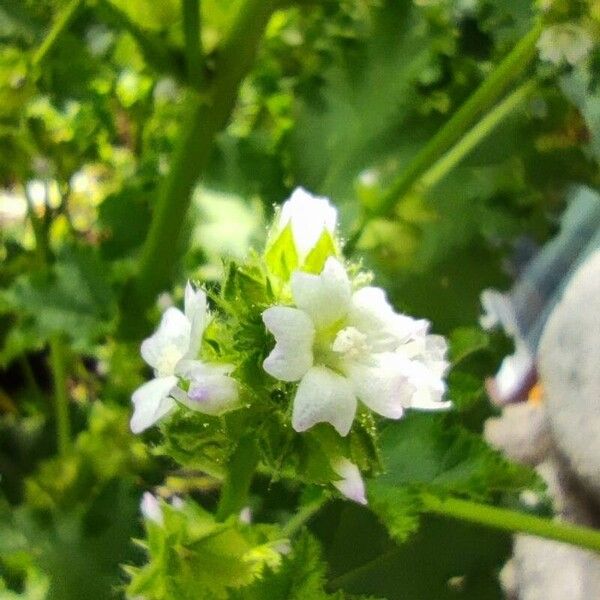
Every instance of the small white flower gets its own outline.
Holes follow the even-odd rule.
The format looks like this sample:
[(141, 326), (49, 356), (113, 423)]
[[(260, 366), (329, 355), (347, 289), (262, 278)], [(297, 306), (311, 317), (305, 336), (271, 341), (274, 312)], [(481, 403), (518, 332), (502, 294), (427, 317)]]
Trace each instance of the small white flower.
[(329, 258), (320, 276), (297, 271), (293, 273), (291, 281), (292, 294), (296, 307), (284, 306), (271, 307), (263, 312), (263, 322), (276, 339), (276, 345), (263, 364), (265, 371), (280, 381), (299, 382), (293, 405), (292, 427), (301, 433), (319, 422), (329, 422), (343, 437), (349, 433), (355, 415), (358, 399), (375, 412), (389, 418), (399, 419), (406, 408), (444, 409), (449, 403), (439, 402), (445, 388), (442, 378), (447, 366), (445, 359), (446, 347), (442, 337), (427, 335), (428, 322), (397, 314), (387, 302), (383, 290), (373, 287), (365, 287), (353, 293), (345, 268), (335, 258)]
[[(208, 414), (220, 414), (236, 405), (238, 394), (236, 381), (227, 376), (233, 368), (229, 365), (206, 364), (197, 359), (204, 330), (208, 320), (206, 296), (202, 290), (195, 291), (188, 281), (185, 292), (184, 313), (174, 307), (167, 308), (156, 332), (142, 343), (141, 350), (142, 357), (154, 369), (155, 378), (141, 386), (133, 393), (134, 412), (130, 424), (133, 433), (139, 433), (152, 425), (171, 411), (176, 405), (175, 398), (190, 408)], [(190, 381), (187, 393), (177, 386), (180, 377)]]
[(367, 501), (364, 482), (357, 466), (348, 459), (341, 457), (331, 463), (333, 469), (342, 479), (332, 482), (333, 484), (344, 496), (353, 501), (360, 504), (366, 505)]
[(251, 524), (252, 522), (252, 512), (251, 507), (247, 506), (243, 508), (242, 508), (239, 514), (238, 518), (240, 522), (240, 523), (247, 524)]
[(150, 492), (146, 491), (143, 495), (141, 500), (140, 509), (145, 519), (152, 521), (160, 525), (163, 525), (163, 513), (158, 499)]
[(302, 261), (314, 247), (325, 230), (334, 235), (337, 222), (337, 209), (332, 206), (327, 198), (314, 196), (301, 187), (297, 187), (287, 201), (282, 205), (275, 227), (276, 236), (290, 223), (296, 249)]
[(594, 42), (591, 36), (584, 28), (572, 23), (563, 23), (549, 27), (543, 31), (537, 43), (537, 47), (539, 51), (541, 59), (552, 63), (559, 66), (565, 63), (575, 66), (580, 62), (584, 60), (594, 46)]

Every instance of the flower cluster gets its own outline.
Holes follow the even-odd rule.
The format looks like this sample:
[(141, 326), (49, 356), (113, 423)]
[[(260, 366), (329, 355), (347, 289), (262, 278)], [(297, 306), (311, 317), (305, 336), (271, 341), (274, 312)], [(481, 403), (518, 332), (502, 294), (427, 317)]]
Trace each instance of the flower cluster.
[(291, 288), (295, 306), (274, 306), (263, 313), (264, 324), (275, 337), (276, 345), (264, 363), (264, 370), (281, 381), (300, 382), (295, 396), (292, 417), (292, 427), (301, 433), (319, 422), (328, 422), (344, 437), (352, 427), (358, 399), (374, 412), (391, 419), (399, 419), (407, 408), (441, 408), (440, 400), (444, 390), (443, 376), (447, 365), (444, 358), (447, 347), (443, 338), (426, 334), (429, 324), (394, 312), (381, 289), (368, 286), (353, 292), (346, 270), (338, 260), (330, 257), (319, 276), (298, 271), (292, 275)]
[[(177, 401), (194, 410), (212, 415), (220, 414), (236, 407), (238, 396), (237, 382), (227, 375), (234, 369), (231, 365), (205, 363), (198, 358), (204, 330), (209, 318), (206, 295), (203, 290), (194, 290), (189, 282), (185, 289), (184, 312), (172, 306), (166, 310), (157, 331), (143, 342), (141, 348), (142, 357), (154, 370), (155, 378), (138, 388), (133, 395), (134, 413), (131, 420), (131, 428), (134, 433), (142, 432), (174, 409)], [(181, 386), (186, 384), (187, 392)]]
[[(447, 345), (443, 337), (429, 334), (429, 322), (394, 312), (382, 289), (364, 284), (369, 278), (362, 276), (351, 278), (338, 249), (340, 245), (336, 237), (337, 212), (327, 199), (313, 196), (299, 187), (277, 213), (262, 261), (269, 289), (276, 290), (269, 305), (258, 307), (264, 326), (274, 340), (255, 367), (286, 386), (294, 384), (291, 397), (291, 426), (297, 433), (305, 432), (320, 423), (329, 423), (343, 439), (351, 432), (357, 411), (369, 411), (391, 419), (400, 419), (407, 409), (439, 409), (449, 407), (444, 400)], [(166, 415), (178, 404), (209, 415), (218, 415), (241, 406), (240, 387), (256, 390), (232, 365), (202, 359), (202, 337), (211, 319), (205, 292), (187, 283), (183, 312), (173, 307), (166, 309), (156, 333), (142, 343), (142, 357), (154, 370), (156, 378), (140, 387), (132, 396), (135, 409), (131, 424), (133, 432), (141, 432)], [(331, 469), (340, 479), (333, 483), (343, 494), (360, 503), (366, 502), (364, 485), (357, 466), (345, 457), (336, 455), (331, 458)], [(243, 405), (252, 409), (252, 398)]]

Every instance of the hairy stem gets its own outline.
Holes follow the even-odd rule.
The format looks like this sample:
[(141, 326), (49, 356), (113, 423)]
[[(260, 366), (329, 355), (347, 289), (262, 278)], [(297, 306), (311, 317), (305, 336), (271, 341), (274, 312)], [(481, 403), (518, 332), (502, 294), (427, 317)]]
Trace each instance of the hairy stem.
[(72, 1), (65, 5), (55, 20), (48, 34), (34, 53), (32, 59), (32, 66), (39, 66), (52, 49), (61, 35), (69, 26), (83, 2), (83, 0), (70, 0)]
[(65, 359), (65, 350), (63, 341), (59, 334), (54, 334), (50, 340), (50, 358), (54, 384), (54, 404), (56, 424), (58, 452), (63, 456), (67, 453), (70, 446), (71, 435), (71, 431), (69, 415), (68, 396)]
[(530, 31), (518, 42), (510, 53), (505, 57), (476, 90), (445, 124), (425, 145), (415, 156), (383, 195), (377, 208), (369, 213), (363, 215), (354, 231), (350, 236), (345, 247), (346, 254), (352, 254), (365, 228), (373, 218), (389, 214), (401, 198), (412, 189), (426, 171), (440, 159), (465, 133), (482, 113), (489, 109), (497, 101), (513, 82), (517, 80), (528, 66), (535, 54), (537, 41), (542, 29), (541, 23), (537, 21)]
[(275, 0), (247, 0), (239, 10), (237, 20), (227, 41), (221, 49), (217, 60), (213, 82), (206, 94), (201, 94), (193, 90), (188, 91), (186, 114), (179, 141), (171, 160), (170, 170), (159, 189), (151, 223), (142, 251), (137, 276), (124, 295), (123, 302), (125, 316), (122, 325), (122, 335), (136, 337), (145, 327), (144, 315), (158, 293), (169, 286), (174, 266), (180, 253), (180, 234), (191, 200), (191, 193), (194, 185), (207, 166), (216, 134), (227, 124), (236, 101), (239, 86), (251, 67), (264, 30), (275, 7)]
[(506, 509), (454, 498), (441, 499), (431, 495), (426, 495), (423, 499), (426, 511), (514, 533), (521, 533), (570, 544), (594, 551), (600, 552), (600, 531), (580, 526)]

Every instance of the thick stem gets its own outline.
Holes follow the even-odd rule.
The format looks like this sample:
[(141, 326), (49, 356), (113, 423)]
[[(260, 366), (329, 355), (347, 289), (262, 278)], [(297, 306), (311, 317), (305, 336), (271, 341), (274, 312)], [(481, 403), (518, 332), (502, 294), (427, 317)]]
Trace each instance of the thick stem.
[(32, 66), (39, 66), (52, 49), (54, 45), (61, 35), (68, 27), (72, 21), (83, 0), (72, 0), (66, 4), (55, 20), (49, 32), (43, 41), (33, 55), (32, 60)]
[(180, 234), (191, 200), (191, 193), (194, 185), (206, 167), (212, 150), (215, 136), (227, 123), (236, 101), (239, 85), (251, 67), (262, 35), (276, 4), (274, 0), (247, 0), (240, 10), (237, 20), (227, 41), (221, 49), (215, 70), (216, 74), (211, 88), (206, 96), (190, 90), (188, 95), (185, 119), (178, 145), (171, 160), (170, 170), (159, 190), (149, 231), (143, 248), (136, 280), (128, 288), (123, 298), (124, 318), (121, 332), (126, 336), (136, 337), (145, 329), (145, 312), (152, 304), (157, 294), (169, 286), (173, 269), (180, 252)]
[(426, 495), (423, 499), (426, 511), (514, 533), (521, 533), (570, 544), (594, 551), (600, 552), (600, 532), (589, 528), (540, 517), (511, 510), (454, 498), (441, 499), (431, 495)]
[(203, 60), (201, 38), (200, 5), (199, 0), (182, 0), (182, 7), (183, 29), (185, 44), (186, 63), (188, 82), (191, 86), (200, 89), (203, 83)]
[(50, 340), (50, 356), (54, 385), (54, 404), (56, 425), (58, 450), (60, 454), (64, 456), (69, 451), (71, 436), (71, 431), (69, 415), (68, 395), (65, 360), (65, 351), (63, 341), (59, 334), (54, 334)]
[(381, 199), (379, 206), (374, 210), (364, 215), (347, 242), (345, 248), (347, 254), (353, 252), (366, 226), (374, 217), (388, 215), (400, 199), (413, 188), (423, 174), (459, 140), (480, 115), (490, 108), (497, 101), (513, 82), (519, 78), (535, 55), (537, 41), (542, 29), (541, 22), (536, 22), (530, 31), (517, 43), (513, 49), (498, 65), (479, 87), (415, 156), (400, 175), (390, 186)]
[(259, 457), (255, 439), (252, 434), (241, 439), (229, 462), (227, 475), (224, 481), (217, 511), (217, 519), (222, 521), (231, 515), (239, 512), (246, 506), (251, 483), (258, 464)]

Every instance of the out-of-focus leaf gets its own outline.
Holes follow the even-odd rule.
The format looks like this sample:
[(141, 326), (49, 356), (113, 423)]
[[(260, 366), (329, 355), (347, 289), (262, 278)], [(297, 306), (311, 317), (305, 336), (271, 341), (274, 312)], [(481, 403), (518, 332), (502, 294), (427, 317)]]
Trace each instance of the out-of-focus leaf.
[(12, 309), (26, 315), (35, 322), (41, 339), (56, 333), (63, 333), (69, 335), (77, 349), (89, 348), (99, 336), (109, 331), (115, 312), (115, 299), (107, 277), (107, 268), (92, 248), (83, 246), (66, 250), (48, 272), (41, 272), (20, 276), (4, 294), (4, 298)]
[(420, 530), (406, 543), (397, 545), (368, 510), (347, 504), (343, 507), (337, 505), (323, 512), (313, 527), (324, 545), (324, 555), (329, 565), (328, 588), (352, 594), (370, 594), (390, 600), (450, 600), (454, 599), (501, 600), (503, 596), (497, 576), (499, 570), (510, 553), (511, 539), (509, 535), (450, 520), (433, 517), (424, 518)]

